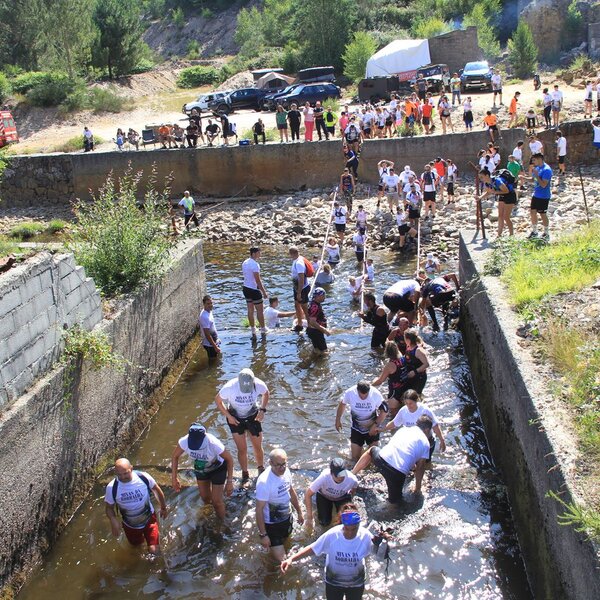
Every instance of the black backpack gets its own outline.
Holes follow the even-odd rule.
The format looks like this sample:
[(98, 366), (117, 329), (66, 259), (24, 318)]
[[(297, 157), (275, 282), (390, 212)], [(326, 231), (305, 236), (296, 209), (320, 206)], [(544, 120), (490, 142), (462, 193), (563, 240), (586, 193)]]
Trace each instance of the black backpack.
[(510, 185), (514, 185), (516, 181), (515, 178), (511, 172), (507, 169), (501, 169), (501, 170), (497, 172), (497, 177), (501, 178), (506, 182), (507, 186)]
[[(118, 509), (117, 498), (117, 492), (119, 481), (116, 477), (113, 481), (112, 494), (113, 502), (116, 509)], [(145, 475), (138, 471), (133, 471), (145, 484), (148, 490), (149, 495), (151, 498), (150, 494), (151, 490), (150, 486), (149, 481)]]

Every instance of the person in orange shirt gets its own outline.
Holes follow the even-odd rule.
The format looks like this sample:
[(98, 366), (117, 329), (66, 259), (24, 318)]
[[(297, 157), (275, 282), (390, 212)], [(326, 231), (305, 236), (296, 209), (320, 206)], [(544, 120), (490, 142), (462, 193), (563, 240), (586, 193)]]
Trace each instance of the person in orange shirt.
[(488, 110), (483, 120), (484, 126), (488, 128), (489, 135), (492, 142), (495, 142), (495, 138), (496, 134), (501, 138), (498, 127), (498, 120), (497, 116)]
[(162, 148), (165, 149), (167, 148), (166, 143), (168, 142), (170, 148), (172, 148), (173, 139), (171, 134), (171, 130), (169, 126), (163, 123), (158, 130), (159, 136), (159, 140), (162, 144)]
[(510, 119), (509, 117), (508, 129), (517, 125), (518, 100), (521, 92), (516, 91), (510, 103), (509, 110)]
[(416, 108), (408, 96), (405, 100), (404, 108), (405, 124), (410, 130), (411, 132), (414, 131), (414, 125), (416, 118)]
[(426, 100), (423, 104), (421, 108), (422, 118), (422, 123), (425, 130), (425, 134), (428, 135), (432, 132), (430, 127), (431, 123), (431, 118), (433, 110), (433, 106), (430, 102)]

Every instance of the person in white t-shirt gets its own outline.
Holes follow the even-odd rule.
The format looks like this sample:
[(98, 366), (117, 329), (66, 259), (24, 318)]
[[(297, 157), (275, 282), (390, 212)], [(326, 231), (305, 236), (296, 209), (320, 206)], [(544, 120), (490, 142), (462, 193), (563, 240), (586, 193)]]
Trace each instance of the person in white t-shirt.
[[(156, 482), (148, 473), (141, 471), (134, 471), (130, 461), (124, 458), (119, 458), (115, 463), (114, 468), (116, 477), (106, 486), (105, 497), (105, 512), (111, 524), (112, 533), (114, 537), (120, 537), (121, 525), (129, 543), (134, 546), (139, 546), (146, 540), (149, 553), (156, 554), (159, 548), (159, 528), (150, 493), (160, 502), (160, 518), (166, 518), (168, 511), (164, 494)], [(115, 513), (115, 505), (119, 509), (122, 519), (121, 524)]]
[(429, 441), (433, 424), (429, 417), (422, 415), (417, 421), (415, 427), (404, 427), (395, 433), (386, 446), (380, 448), (376, 446), (372, 447), (361, 456), (353, 470), (353, 474), (357, 475), (372, 463), (377, 467), (386, 481), (388, 489), (388, 502), (393, 503), (398, 503), (402, 500), (403, 488), (406, 478), (414, 468), (415, 472), (415, 482), (414, 493), (420, 493), (426, 463), (429, 457), (430, 447)]
[(596, 149), (598, 155), (600, 152), (600, 118), (597, 118), (592, 121), (593, 131), (593, 140), (592, 144)]
[(556, 155), (559, 167), (559, 175), (565, 175), (565, 164), (567, 152), (567, 141), (560, 130), (556, 130)]
[(331, 216), (331, 219), (335, 227), (336, 232), (341, 244), (343, 244), (345, 234), (347, 218), (347, 210), (345, 206), (341, 206), (339, 202), (335, 201)]
[(262, 250), (258, 247), (250, 247), (250, 257), (245, 260), (242, 264), (243, 284), (242, 291), (247, 304), (247, 311), (249, 324), (251, 328), (252, 335), (256, 335), (256, 331), (254, 314), (255, 310), (262, 334), (267, 333), (264, 320), (263, 303), (263, 299), (269, 297), (262, 281), (260, 274), (260, 266), (258, 262)]
[(249, 438), (253, 448), (259, 474), (263, 472), (264, 454), (262, 444), (262, 422), (267, 411), (267, 406), (269, 399), (269, 391), (265, 383), (255, 376), (251, 369), (245, 368), (240, 371), (237, 377), (230, 380), (219, 390), (215, 400), (218, 409), (226, 419), (238, 452), (238, 459), (242, 472), (242, 483), (249, 480), (247, 448), (247, 438)]
[(561, 112), (563, 105), (563, 93), (559, 89), (559, 85), (554, 85), (554, 89), (550, 94), (552, 101), (552, 113), (553, 127), (558, 127), (559, 125), (560, 112)]
[(522, 150), (524, 143), (523, 141), (519, 140), (517, 143), (516, 147), (512, 150), (512, 155), (519, 164), (523, 165), (523, 150)]
[(284, 311), (278, 310), (279, 304), (279, 299), (275, 296), (269, 297), (269, 307), (266, 308), (264, 312), (266, 324), (268, 328), (272, 329), (281, 328), (280, 318), (295, 316), (295, 311)]
[(294, 331), (299, 332), (303, 330), (303, 320), (308, 320), (308, 307), (310, 284), (307, 274), (306, 265), (304, 261), (304, 257), (300, 255), (297, 247), (291, 246), (288, 250), (288, 254), (292, 261), (291, 272), (297, 325), (294, 327)]
[(502, 98), (502, 80), (500, 74), (496, 69), (492, 69), (492, 74), (491, 81), (493, 93), (493, 106), (496, 107), (496, 97), (499, 96), (499, 105), (501, 106), (503, 105)]
[(398, 313), (402, 313), (397, 316), (408, 318), (410, 323), (414, 322), (418, 303), (420, 296), (420, 284), (414, 279), (407, 279), (398, 281), (387, 289), (383, 297), (383, 303), (389, 310), (390, 312), (389, 321)]
[(362, 276), (357, 277), (351, 276), (348, 278), (348, 282), (347, 290), (350, 296), (350, 299), (354, 302), (359, 302), (362, 292)]
[(335, 422), (337, 432), (342, 432), (342, 419), (346, 406), (350, 406), (352, 423), (350, 437), (351, 447), (351, 454), (354, 461), (358, 460), (365, 445), (369, 447), (379, 444), (379, 436), (378, 426), (386, 419), (388, 407), (380, 392), (366, 381), (359, 381), (358, 384), (347, 389), (338, 403)]
[(208, 294), (202, 298), (203, 304), (203, 309), (199, 316), (199, 323), (201, 334), (202, 344), (207, 353), (209, 360), (215, 358), (221, 354), (220, 342), (215, 324), (213, 313), (213, 303), (212, 299)]
[(436, 170), (432, 168), (430, 164), (426, 164), (424, 167), (424, 171), (421, 175), (421, 181), (423, 192), (423, 198), (425, 210), (424, 211), (426, 221), (431, 213), (431, 218), (435, 218), (436, 191), (438, 187), (438, 176)]
[[(427, 416), (432, 421), (432, 430), (437, 437), (440, 443), (440, 451), (445, 453), (446, 445), (443, 434), (436, 417), (432, 411), (424, 404), (420, 400), (420, 396), (415, 390), (407, 390), (402, 397), (404, 405), (398, 412), (392, 421), (388, 422), (381, 431), (386, 431), (393, 430), (402, 426), (407, 427), (411, 427), (415, 426), (419, 418), (423, 415)], [(434, 437), (430, 435), (429, 440), (430, 446), (429, 461), (430, 461), (435, 448), (436, 443)]]
[(389, 210), (394, 214), (399, 202), (399, 186), (400, 180), (399, 176), (395, 174), (393, 167), (389, 167), (389, 174), (383, 177), (383, 183), (384, 189), (388, 202)]
[[(356, 505), (349, 503), (343, 507), (340, 517), (341, 523), (322, 534), (315, 542), (297, 551), (281, 563), (280, 569), (284, 574), (293, 562), (310, 554), (326, 556), (325, 567), (325, 598), (332, 600), (360, 600), (363, 596), (366, 577), (365, 558), (371, 554), (376, 546), (382, 540), (379, 536), (375, 537), (371, 531), (361, 525), (361, 518)], [(390, 537), (385, 534), (380, 534), (385, 537)]]
[(293, 525), (290, 504), (294, 507), (297, 513), (298, 521), (301, 526), (304, 522), (304, 518), (302, 508), (292, 482), (291, 474), (287, 466), (288, 462), (287, 453), (283, 449), (279, 448), (271, 451), (269, 455), (269, 466), (259, 477), (256, 484), (256, 516), (259, 539), (264, 548), (269, 549), (272, 557), (278, 562), (284, 561), (285, 555), (284, 543), (291, 533)]
[(326, 528), (332, 521), (334, 506), (338, 513), (342, 505), (350, 501), (358, 485), (358, 480), (354, 474), (345, 469), (344, 459), (334, 458), (330, 463), (329, 468), (322, 471), (320, 475), (310, 484), (305, 493), (304, 499), (306, 510), (306, 526), (311, 528), (313, 520), (313, 495), (316, 499), (317, 515), (319, 523)]
[(394, 162), (387, 160), (380, 160), (377, 165), (379, 174), (378, 195), (378, 207), (380, 201), (384, 194), (384, 178), (389, 174), (390, 168), (394, 169)]
[(172, 453), (171, 471), (173, 488), (177, 493), (182, 489), (178, 476), (178, 467), (180, 458), (184, 453), (193, 460), (193, 465), (199, 491), (205, 505), (212, 504), (218, 518), (222, 520), (225, 518), (225, 505), (223, 496), (224, 486), (226, 495), (231, 496), (233, 489), (233, 459), (231, 454), (215, 436), (207, 432), (204, 426), (199, 423), (193, 423), (190, 427), (187, 435), (180, 438)]

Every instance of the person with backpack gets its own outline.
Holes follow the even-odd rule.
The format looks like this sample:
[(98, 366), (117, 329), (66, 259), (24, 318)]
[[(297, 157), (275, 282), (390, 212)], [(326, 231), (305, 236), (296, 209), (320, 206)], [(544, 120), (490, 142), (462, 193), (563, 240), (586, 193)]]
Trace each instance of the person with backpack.
[(356, 154), (358, 154), (361, 140), (362, 134), (358, 125), (357, 125), (354, 117), (352, 117), (348, 125), (344, 131), (344, 138), (347, 146), (351, 150)]
[(479, 171), (479, 179), (485, 187), (485, 191), (477, 197), (479, 201), (494, 194), (498, 200), (498, 221), (497, 238), (501, 237), (505, 224), (508, 229), (510, 237), (513, 235), (513, 224), (511, 220), (511, 216), (512, 210), (516, 204), (517, 200), (515, 189), (516, 179), (508, 169), (503, 169), (499, 171), (497, 175), (492, 177), (488, 169), (485, 168)]
[(438, 178), (437, 171), (432, 168), (431, 164), (426, 164), (420, 178), (421, 183), (421, 187), (423, 191), (423, 200), (425, 204), (425, 213), (424, 217), (426, 221), (431, 213), (432, 220), (435, 216), (436, 191), (438, 187)]
[(207, 432), (204, 426), (199, 423), (193, 423), (190, 427), (187, 435), (180, 438), (173, 451), (171, 466), (173, 488), (177, 493), (182, 489), (178, 477), (178, 470), (179, 458), (184, 454), (188, 455), (193, 461), (193, 466), (200, 495), (205, 505), (212, 504), (217, 516), (222, 521), (225, 517), (225, 506), (223, 496), (224, 483), (227, 496), (231, 496), (233, 489), (233, 459), (231, 454), (215, 436)]
[(294, 328), (294, 331), (301, 332), (303, 328), (302, 323), (304, 319), (308, 319), (308, 299), (310, 288), (309, 278), (314, 275), (314, 270), (311, 263), (304, 257), (300, 255), (297, 247), (292, 246), (287, 250), (292, 262), (291, 272), (293, 285), (293, 295), (294, 299), (297, 324)]
[(347, 211), (346, 207), (340, 205), (340, 203), (336, 200), (333, 208), (331, 218), (334, 224), (338, 238), (340, 239), (340, 244), (344, 245), (343, 244), (345, 236), (346, 225), (347, 217)]
[[(166, 518), (168, 511), (164, 493), (153, 478), (148, 473), (141, 471), (135, 471), (129, 460), (120, 457), (115, 463), (114, 468), (116, 476), (106, 487), (105, 498), (105, 512), (110, 522), (113, 536), (118, 538), (122, 527), (129, 543), (133, 546), (140, 546), (145, 540), (150, 554), (157, 554), (159, 547), (159, 527), (151, 497), (151, 492), (160, 503), (160, 518)], [(117, 510), (121, 513), (122, 524), (117, 517)]]

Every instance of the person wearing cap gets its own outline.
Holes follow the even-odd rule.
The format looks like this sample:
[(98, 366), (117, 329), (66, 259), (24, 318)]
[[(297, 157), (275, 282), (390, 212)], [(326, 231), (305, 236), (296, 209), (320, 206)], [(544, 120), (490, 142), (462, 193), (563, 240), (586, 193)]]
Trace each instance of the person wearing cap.
[(361, 525), (361, 518), (356, 505), (349, 503), (342, 508), (340, 516), (340, 524), (323, 533), (315, 542), (298, 550), (283, 561), (279, 567), (284, 574), (293, 562), (312, 553), (317, 556), (326, 555), (325, 569), (324, 573), (326, 588), (325, 597), (329, 600), (359, 600), (363, 597), (366, 575), (365, 559), (373, 552), (380, 539), (375, 537), (371, 531)]
[(388, 411), (388, 407), (380, 392), (366, 381), (359, 381), (356, 385), (347, 389), (340, 399), (336, 413), (335, 426), (338, 432), (342, 431), (342, 419), (346, 406), (350, 406), (352, 423), (350, 439), (352, 460), (356, 461), (360, 458), (364, 445), (370, 447), (379, 444), (379, 431), (378, 427), (386, 418)]
[[(106, 486), (105, 499), (105, 512), (110, 522), (113, 536), (118, 538), (122, 526), (129, 543), (134, 546), (139, 546), (146, 540), (149, 553), (156, 554), (159, 548), (159, 528), (151, 498), (150, 491), (160, 503), (160, 516), (164, 519), (168, 515), (168, 510), (163, 492), (156, 482), (148, 473), (141, 471), (135, 471), (129, 460), (120, 457), (115, 463), (114, 468), (116, 477)], [(121, 524), (115, 513), (115, 506), (119, 509), (122, 519)]]
[(329, 469), (324, 469), (321, 473), (310, 485), (306, 490), (304, 498), (306, 509), (306, 522), (308, 527), (312, 526), (313, 516), (312, 497), (316, 497), (317, 517), (319, 522), (324, 528), (331, 523), (334, 506), (338, 513), (342, 505), (350, 501), (358, 484), (358, 480), (355, 475), (346, 470), (344, 460), (340, 458), (335, 458), (330, 462)]
[(215, 400), (218, 409), (226, 419), (238, 452), (238, 459), (242, 472), (242, 482), (249, 480), (247, 448), (247, 439), (248, 435), (253, 448), (259, 474), (264, 471), (264, 458), (262, 428), (261, 424), (266, 413), (269, 399), (269, 391), (265, 383), (254, 375), (253, 370), (244, 367), (239, 373), (237, 377), (230, 380), (219, 390)]
[(294, 328), (294, 331), (300, 332), (303, 328), (302, 324), (303, 320), (309, 318), (307, 314), (310, 288), (310, 284), (308, 280), (306, 269), (306, 265), (304, 261), (304, 257), (300, 255), (297, 247), (291, 246), (288, 250), (289, 255), (292, 260), (291, 275), (292, 277), (293, 291), (297, 324)]
[(439, 261), (432, 252), (426, 253), (426, 260), (422, 262), (421, 266), (425, 273), (428, 279), (432, 279), (438, 276), (441, 271), (441, 266)]
[(205, 295), (202, 300), (203, 304), (203, 309), (199, 316), (199, 322), (202, 340), (202, 344), (207, 353), (209, 360), (215, 358), (221, 354), (220, 342), (215, 324), (213, 313), (213, 301), (210, 295)]
[(364, 293), (364, 302), (367, 309), (366, 312), (362, 311), (357, 315), (365, 322), (373, 326), (371, 341), (371, 348), (379, 348), (384, 346), (390, 331), (385, 309), (377, 303), (375, 294), (371, 292)]
[(427, 415), (421, 415), (416, 422), (416, 427), (401, 427), (383, 448), (372, 447), (360, 457), (352, 472), (356, 475), (373, 463), (383, 476), (386, 482), (388, 490), (388, 501), (393, 504), (402, 501), (403, 489), (406, 478), (414, 468), (415, 474), (415, 482), (414, 493), (420, 493), (426, 463), (429, 459), (431, 430), (433, 426), (432, 420)]
[(242, 266), (243, 283), (242, 292), (247, 304), (247, 309), (248, 321), (251, 328), (252, 335), (256, 335), (255, 319), (254, 315), (255, 311), (262, 335), (268, 332), (265, 324), (263, 302), (264, 298), (268, 298), (267, 292), (263, 284), (260, 274), (260, 266), (258, 262), (262, 250), (258, 247), (250, 247), (250, 257), (243, 261)]
[(287, 467), (287, 454), (282, 448), (276, 448), (269, 453), (269, 465), (259, 477), (256, 484), (256, 516), (259, 539), (264, 548), (268, 549), (275, 560), (279, 562), (283, 561), (285, 557), (284, 543), (291, 533), (293, 527), (293, 523), (290, 504), (296, 511), (300, 526), (304, 523), (304, 517), (301, 505), (293, 485), (290, 471)]
[(307, 312), (307, 325), (306, 332), (314, 347), (317, 352), (322, 353), (327, 351), (327, 344), (325, 339), (325, 335), (329, 336), (330, 332), (327, 328), (327, 320), (322, 308), (322, 303), (325, 299), (326, 294), (324, 289), (320, 287), (316, 287), (313, 292), (311, 301), (309, 302)]
[(178, 470), (179, 458), (184, 454), (188, 455), (193, 461), (193, 466), (200, 495), (205, 505), (212, 504), (218, 518), (222, 520), (225, 518), (225, 505), (223, 495), (224, 483), (226, 496), (231, 496), (233, 489), (233, 459), (231, 454), (215, 436), (207, 432), (204, 426), (199, 423), (193, 423), (190, 427), (187, 435), (180, 438), (172, 453), (171, 471), (173, 488), (177, 493), (182, 489), (178, 476)]

